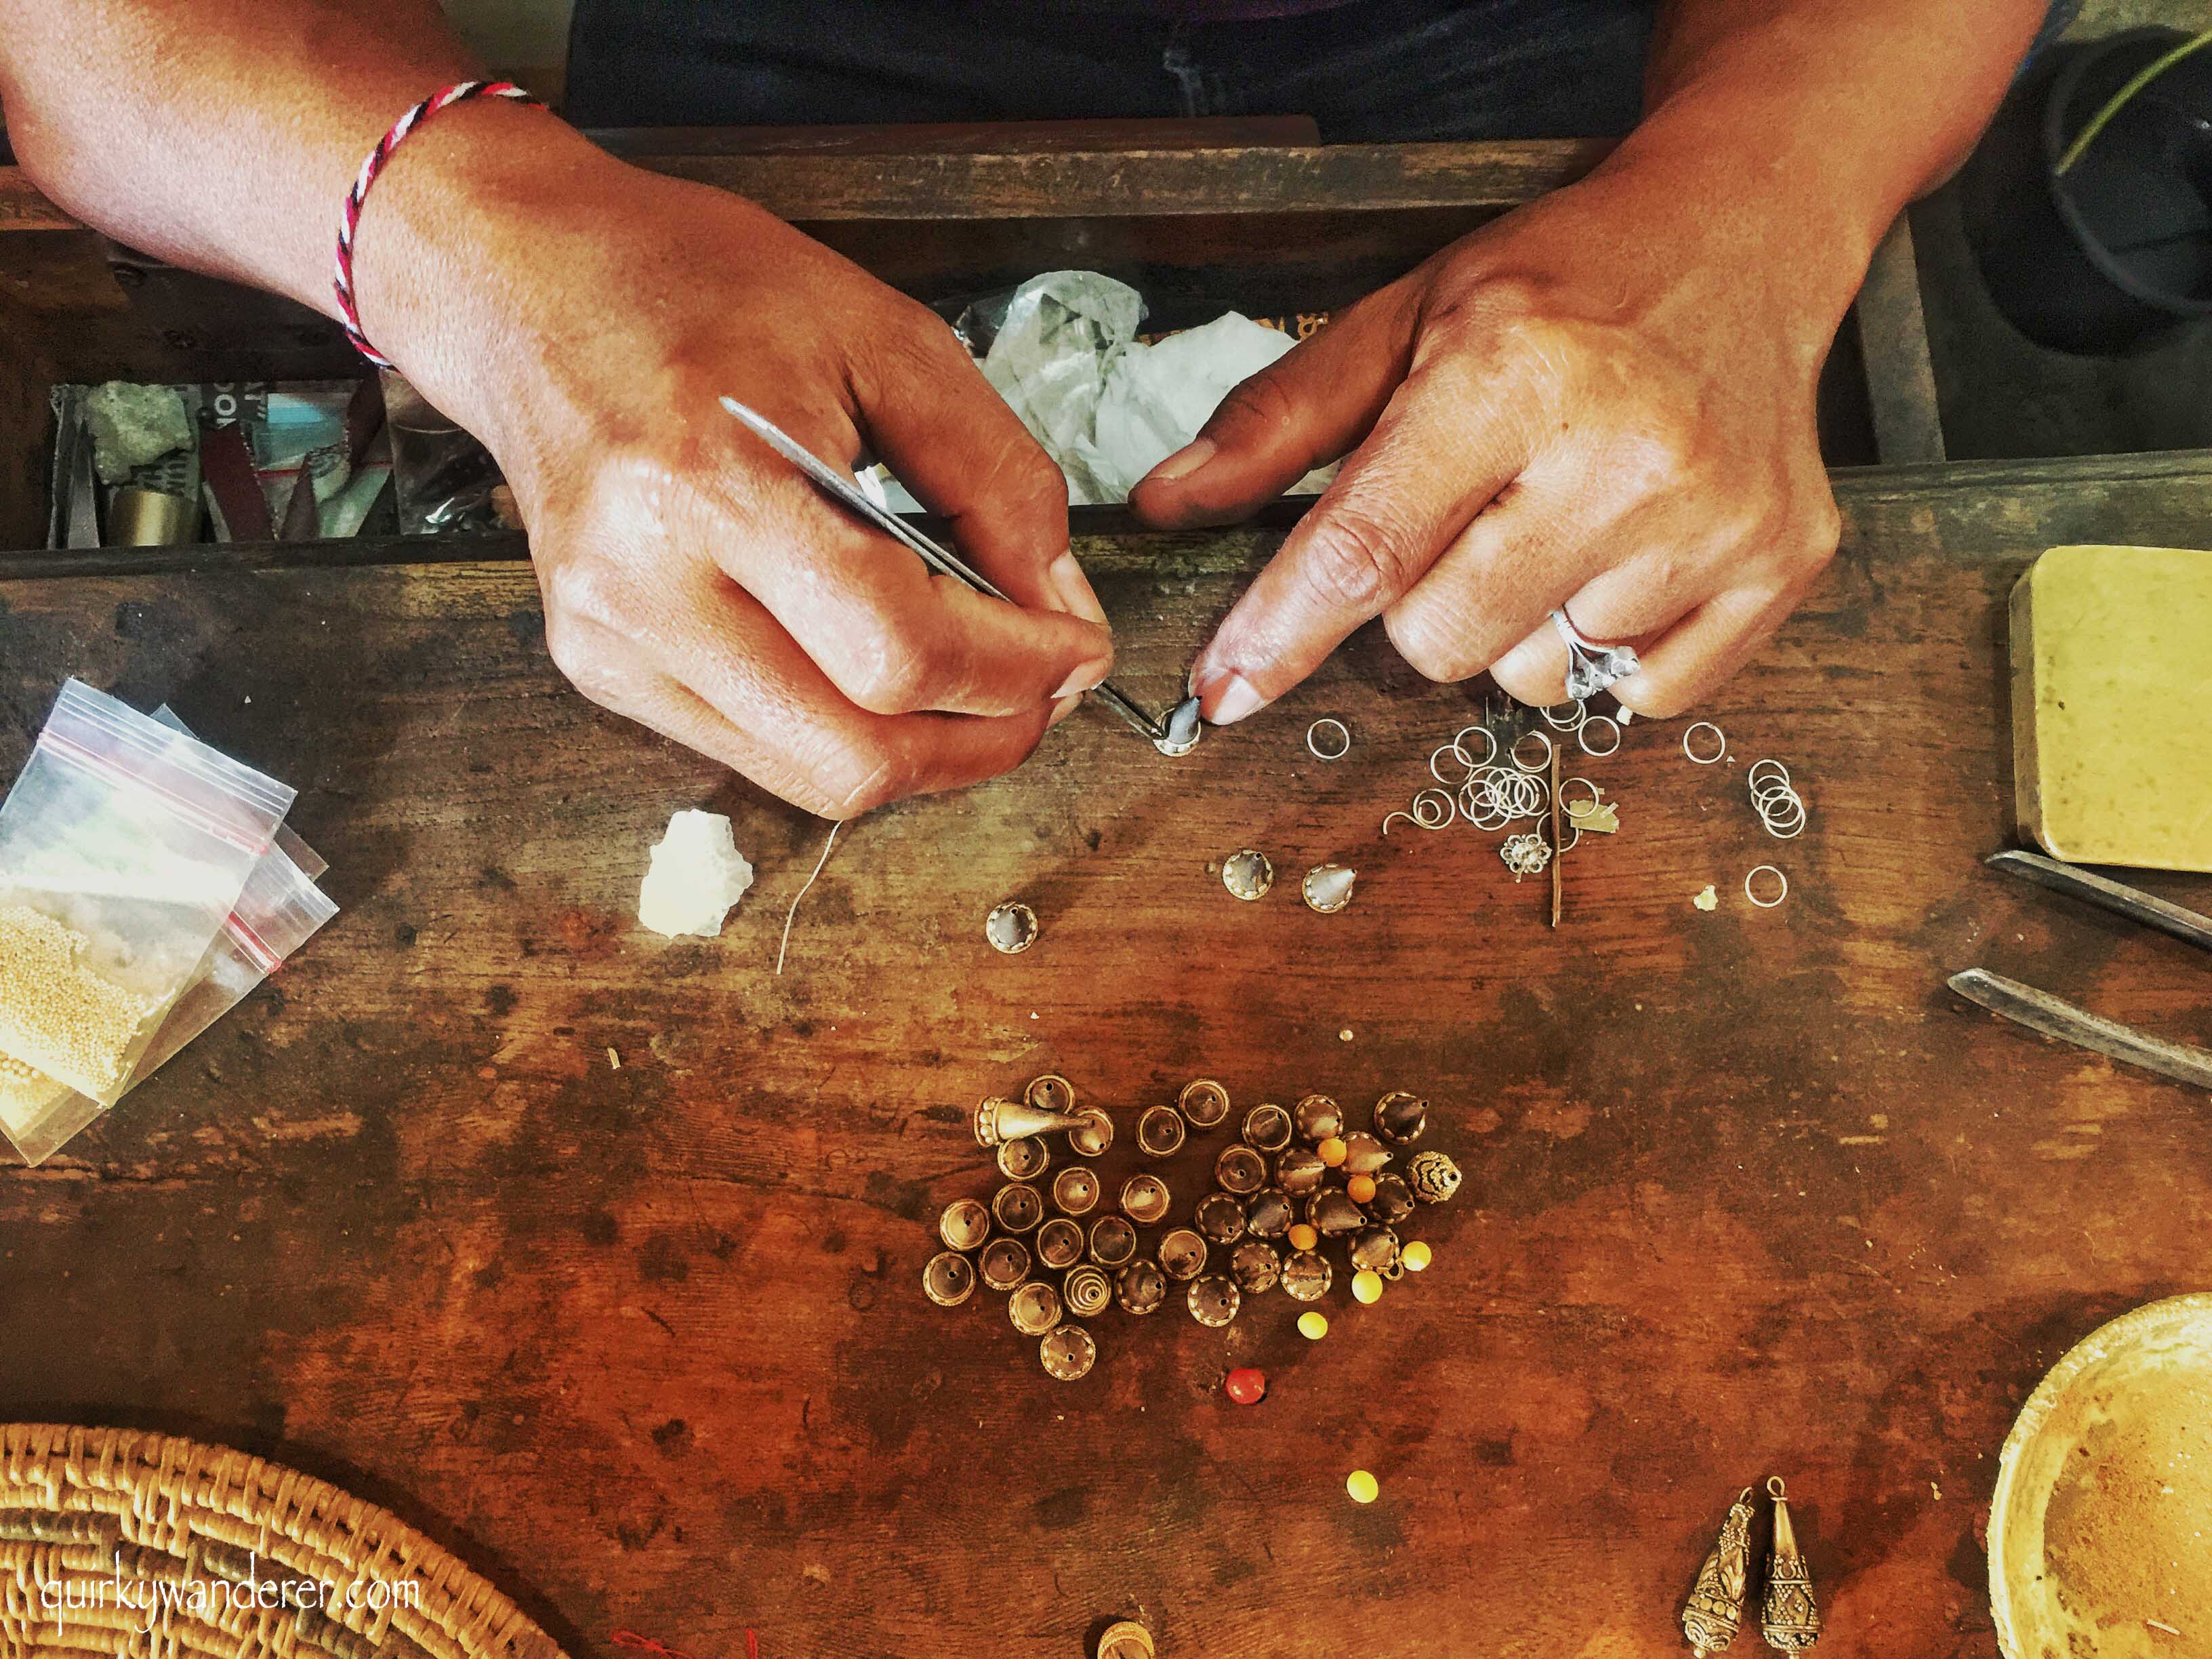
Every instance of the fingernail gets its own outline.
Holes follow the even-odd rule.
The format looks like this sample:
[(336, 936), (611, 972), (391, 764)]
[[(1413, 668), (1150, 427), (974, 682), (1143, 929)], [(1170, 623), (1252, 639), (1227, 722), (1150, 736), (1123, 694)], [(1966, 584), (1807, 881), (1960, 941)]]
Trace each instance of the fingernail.
[(1080, 705), (1082, 699), (1080, 694), (1066, 696), (1055, 703), (1048, 718), (1047, 729), (1055, 726), (1064, 720)]
[(1103, 682), (1111, 669), (1112, 660), (1110, 657), (1094, 659), (1074, 671), (1054, 695), (1058, 698), (1070, 697), (1091, 690)]
[(1157, 465), (1147, 477), (1149, 482), (1177, 482), (1197, 471), (1217, 454), (1217, 444), (1211, 438), (1200, 437)]
[(1058, 594), (1066, 611), (1103, 626), (1109, 620), (1078, 559), (1071, 553), (1064, 553), (1055, 559), (1047, 570), (1047, 580), (1051, 591)]
[(1209, 724), (1221, 726), (1235, 723), (1265, 708), (1267, 702), (1244, 678), (1232, 672), (1210, 677), (1195, 690), (1201, 701), (1201, 711)]

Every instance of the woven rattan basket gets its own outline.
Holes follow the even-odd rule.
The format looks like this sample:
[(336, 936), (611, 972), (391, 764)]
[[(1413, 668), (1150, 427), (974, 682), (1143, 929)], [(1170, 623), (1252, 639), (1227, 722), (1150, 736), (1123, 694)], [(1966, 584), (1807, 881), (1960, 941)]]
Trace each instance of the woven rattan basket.
[(222, 1659), (562, 1659), (559, 1647), (506, 1597), (432, 1541), (385, 1511), (323, 1482), (234, 1450), (149, 1433), (43, 1425), (0, 1425), (0, 1656), (143, 1655), (161, 1659), (202, 1654)]

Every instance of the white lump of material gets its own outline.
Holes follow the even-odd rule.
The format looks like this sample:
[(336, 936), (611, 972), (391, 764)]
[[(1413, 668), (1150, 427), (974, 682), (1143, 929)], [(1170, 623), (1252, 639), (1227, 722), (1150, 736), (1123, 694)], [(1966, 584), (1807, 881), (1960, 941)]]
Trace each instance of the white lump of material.
[(639, 919), (646, 927), (668, 937), (691, 935), (710, 938), (720, 936), (726, 915), (754, 882), (754, 869), (735, 846), (732, 821), (725, 816), (688, 809), (673, 814), (663, 840), (651, 849), (651, 862), (640, 894)]

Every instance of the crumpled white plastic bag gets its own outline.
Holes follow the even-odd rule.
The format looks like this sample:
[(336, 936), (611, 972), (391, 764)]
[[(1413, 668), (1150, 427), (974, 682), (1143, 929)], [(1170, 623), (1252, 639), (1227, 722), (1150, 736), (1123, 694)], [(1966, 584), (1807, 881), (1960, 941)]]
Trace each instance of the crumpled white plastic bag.
[[(1157, 463), (1187, 445), (1231, 389), (1292, 349), (1293, 338), (1234, 312), (1152, 344), (1135, 339), (1146, 307), (1135, 289), (1099, 273), (1065, 270), (1035, 276), (1013, 292), (981, 364), (983, 374), (1068, 477), (1071, 505), (1120, 503)], [(893, 479), (886, 479), (885, 501), (895, 511), (917, 511), (920, 504)], [(1334, 471), (1321, 468), (1292, 487), (1291, 494), (1317, 494)]]

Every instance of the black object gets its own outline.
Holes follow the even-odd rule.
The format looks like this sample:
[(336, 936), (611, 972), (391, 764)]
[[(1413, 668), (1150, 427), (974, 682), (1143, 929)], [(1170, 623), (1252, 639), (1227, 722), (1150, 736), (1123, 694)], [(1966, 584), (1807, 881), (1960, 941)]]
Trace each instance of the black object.
[(2075, 137), (2129, 79), (2190, 37), (2179, 30), (2150, 27), (2055, 50), (2009, 97), (1966, 168), (1961, 185), (1966, 228), (1993, 298), (2012, 325), (2038, 343), (2070, 352), (2109, 356), (2146, 345), (2191, 319), (2212, 316), (2212, 46), (2183, 58), (2134, 95), (2063, 176), (2056, 165)]

